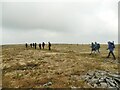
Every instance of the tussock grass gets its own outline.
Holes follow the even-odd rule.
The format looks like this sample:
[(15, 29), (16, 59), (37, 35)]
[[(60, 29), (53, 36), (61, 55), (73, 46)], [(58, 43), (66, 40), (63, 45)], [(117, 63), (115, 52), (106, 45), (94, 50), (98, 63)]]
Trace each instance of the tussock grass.
[[(27, 88), (25, 87), (29, 88), (33, 87), (34, 88), (46, 88), (46, 87), (43, 86), (45, 83), (52, 82), (52, 85), (48, 86), (47, 88), (64, 88), (76, 87), (85, 88), (89, 88), (89, 86), (81, 79), (80, 79), (82, 75), (86, 74), (88, 71), (99, 70), (103, 70), (111, 72), (118, 72), (118, 65), (117, 60), (113, 60), (112, 57), (108, 59), (106, 59), (107, 54), (108, 56), (107, 45), (101, 45), (100, 54), (96, 53), (98, 54), (89, 55), (91, 50), (89, 45), (65, 44), (58, 45), (56, 44), (57, 45), (52, 45), (52, 50), (50, 51), (46, 48), (49, 48), (46, 46), (44, 50), (42, 49), (40, 50), (37, 46), (37, 49), (30, 48), (30, 47), (26, 49), (24, 45), (7, 45), (2, 47), (3, 70), (3, 87), (9, 88), (10, 87), (14, 88), (16, 87)], [(118, 46), (116, 46), (115, 53), (116, 57), (118, 57)]]

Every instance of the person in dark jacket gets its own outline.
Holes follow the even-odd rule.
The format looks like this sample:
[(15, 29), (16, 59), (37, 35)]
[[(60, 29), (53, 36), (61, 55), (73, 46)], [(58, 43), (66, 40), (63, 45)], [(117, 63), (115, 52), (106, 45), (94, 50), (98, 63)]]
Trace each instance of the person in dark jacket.
[(95, 43), (95, 50), (99, 53), (100, 53), (99, 48), (100, 50), (100, 44), (96, 42)]
[(94, 50), (94, 54), (96, 52), (95, 45), (92, 41), (91, 46), (91, 51), (90, 56)]
[(37, 43), (33, 44), (35, 45), (35, 50), (37, 46)]
[(32, 42), (30, 45), (31, 49), (32, 47)]
[(33, 43), (32, 47), (33, 46), (34, 49), (35, 44)]
[(41, 50), (41, 43), (39, 43), (39, 47)]
[(48, 42), (48, 47), (50, 51), (51, 49), (51, 44), (52, 43)]
[(45, 45), (44, 41), (42, 44), (43, 50), (45, 46)]
[(28, 45), (28, 44), (26, 43), (25, 45), (27, 49)]
[(110, 51), (109, 52), (107, 57), (108, 59), (111, 53), (115, 61), (116, 58), (113, 52), (115, 47), (114, 42), (110, 42), (109, 40), (108, 44), (108, 48), (106, 49)]

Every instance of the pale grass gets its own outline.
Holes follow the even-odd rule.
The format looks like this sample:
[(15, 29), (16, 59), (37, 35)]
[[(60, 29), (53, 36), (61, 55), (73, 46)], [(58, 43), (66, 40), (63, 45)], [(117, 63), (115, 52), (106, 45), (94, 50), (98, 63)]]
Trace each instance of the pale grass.
[[(48, 86), (50, 88), (68, 88), (73, 87), (88, 88), (90, 87), (85, 81), (81, 79), (81, 76), (85, 75), (88, 71), (101, 70), (107, 71), (115, 73), (118, 71), (118, 63), (115, 63), (115, 62), (112, 58), (106, 59), (107, 54), (108, 56), (107, 45), (102, 45), (100, 50), (102, 54), (90, 55), (90, 46), (88, 45), (75, 45), (77, 44), (72, 45), (66, 44), (62, 45), (58, 44), (60, 45), (52, 45), (52, 50), (50, 51), (46, 48), (48, 48), (46, 45), (45, 50), (40, 50), (37, 46), (37, 49), (30, 48), (30, 46), (27, 50), (24, 45), (13, 45), (3, 46), (2, 50), (3, 50), (2, 54), (3, 66), (3, 87), (11, 88), (20, 87), (24, 87), (31, 88), (29, 87), (38, 88), (47, 88), (43, 86), (45, 83), (52, 82), (52, 85)], [(116, 57), (118, 57), (118, 46), (116, 46), (115, 53)]]

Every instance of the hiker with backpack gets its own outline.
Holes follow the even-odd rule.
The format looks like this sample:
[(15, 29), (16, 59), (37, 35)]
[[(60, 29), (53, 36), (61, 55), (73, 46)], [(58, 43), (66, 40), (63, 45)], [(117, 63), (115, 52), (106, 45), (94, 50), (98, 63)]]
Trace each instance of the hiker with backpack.
[(99, 52), (97, 53), (100, 53), (99, 48), (100, 50), (100, 44), (96, 42), (95, 43), (95, 50)]
[(116, 58), (113, 52), (115, 48), (114, 42), (115, 41), (111, 42), (109, 40), (108, 45), (107, 51), (108, 49), (109, 51), (107, 58), (109, 58), (109, 57), (111, 53), (115, 61)]
[(94, 50), (94, 54), (96, 52), (95, 45), (92, 41), (91, 46), (91, 51), (90, 56)]

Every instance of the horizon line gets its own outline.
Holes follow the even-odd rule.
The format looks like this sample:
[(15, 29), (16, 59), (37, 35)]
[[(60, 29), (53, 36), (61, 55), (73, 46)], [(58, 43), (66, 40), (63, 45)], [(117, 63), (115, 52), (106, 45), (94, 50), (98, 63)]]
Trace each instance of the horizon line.
[[(90, 43), (50, 43), (53, 44), (77, 44), (81, 45), (88, 44), (92, 44)], [(1, 45), (20, 45), (21, 44), (22, 45), (27, 44), (25, 43), (7, 43), (3, 44), (0, 44)], [(116, 45), (120, 44), (120, 43), (115, 43)], [(99, 43), (102, 44), (108, 44), (106, 43)], [(28, 44), (30, 44), (30, 43), (26, 43)], [(33, 43), (35, 43), (34, 41)], [(38, 42), (37, 44), (39, 44)], [(47, 42), (46, 44), (48, 44)]]

